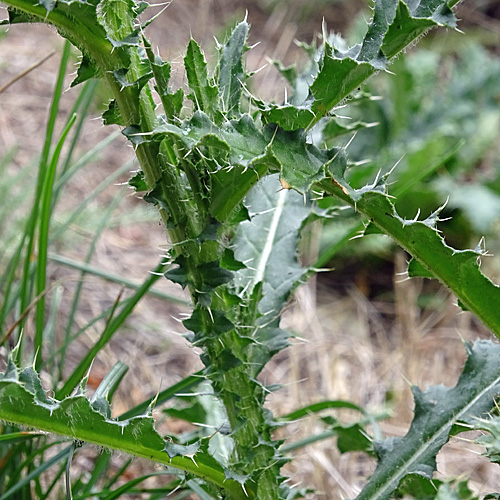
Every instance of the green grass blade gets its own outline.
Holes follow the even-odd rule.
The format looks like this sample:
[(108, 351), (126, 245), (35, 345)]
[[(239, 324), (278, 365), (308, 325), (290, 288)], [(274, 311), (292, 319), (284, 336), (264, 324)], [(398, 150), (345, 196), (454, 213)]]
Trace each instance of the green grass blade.
[[(76, 115), (72, 115), (65, 127), (57, 144), (45, 176), (41, 197), (39, 230), (38, 251), (36, 278), (36, 287), (37, 295), (44, 293), (46, 286), (46, 274), (50, 219), (51, 219), (53, 186), (57, 166), (62, 148), (69, 132), (76, 119)], [(43, 363), (42, 352), (43, 334), (45, 319), (45, 299), (43, 295), (37, 303), (35, 319), (35, 329), (34, 349), (38, 354), (35, 363), (36, 368), (39, 370)]]
[(121, 477), (125, 472), (129, 466), (133, 463), (133, 458), (129, 458), (131, 459), (127, 460), (105, 484), (102, 488), (103, 491), (110, 489)]
[(86, 496), (90, 496), (95, 493), (92, 492), (96, 486), (99, 480), (106, 472), (109, 468), (111, 456), (111, 453), (105, 451), (99, 455), (95, 461), (93, 469), (89, 479), (85, 484), (81, 481), (78, 486), (79, 487), (73, 486), (73, 495), (77, 498), (86, 498)]
[[(63, 367), (66, 357), (66, 350), (70, 342), (70, 337), (71, 331), (74, 321), (75, 315), (77, 311), (83, 286), (85, 274), (85, 271), (82, 270), (80, 278), (78, 281), (72, 302), (65, 331), (64, 338), (60, 351), (60, 358), (58, 370), (59, 374), (58, 380), (62, 380)], [(100, 222), (95, 231), (84, 261), (84, 265), (89, 265), (91, 259), (96, 247), (97, 242), (102, 232), (106, 226), (111, 215), (121, 200), (123, 193), (119, 193), (114, 199), (103, 215)]]
[[(64, 83), (64, 78), (70, 54), (70, 44), (66, 42), (64, 46), (55, 87), (47, 125), (44, 146), (41, 157), (36, 190), (33, 206), (27, 225), (26, 232), (26, 247), (24, 256), (23, 273), (23, 277), (20, 294), (21, 300), (20, 310), (23, 311), (28, 307), (32, 299), (33, 284), (30, 279), (30, 270), (32, 261), (35, 238), (35, 231), (38, 221), (40, 205), (41, 201), (52, 140), (54, 130)], [(18, 352), (19, 360), (22, 355), (22, 345)], [(21, 331), (23, 325), (20, 325), (19, 331)]]
[(7, 491), (1, 496), (0, 495), (0, 500), (5, 500), (12, 499), (17, 500), (18, 497), (14, 495), (27, 485), (41, 474), (57, 463), (59, 463), (67, 458), (71, 450), (71, 446), (68, 446), (53, 457), (44, 462), (38, 467), (32, 471), (26, 476), (22, 478), (19, 482)]
[(20, 441), (29, 440), (43, 435), (44, 434), (39, 432), (33, 431), (23, 431), (19, 432), (15, 432), (7, 434), (0, 434), (0, 443), (12, 443)]
[(49, 500), (54, 497), (51, 496), (52, 491), (58, 484), (60, 479), (64, 473), (66, 468), (64, 465), (60, 466), (59, 470), (55, 475), (51, 483), (47, 488), (43, 494), (36, 500)]
[(300, 419), (311, 415), (317, 413), (326, 409), (339, 409), (343, 408), (357, 411), (363, 414), (366, 414), (365, 410), (357, 405), (353, 403), (347, 401), (337, 400), (331, 401), (322, 401), (317, 403), (311, 404), (280, 417), (280, 420), (285, 421), (292, 421)]
[[(62, 286), (55, 286), (46, 323), (43, 332), (43, 340), (49, 347), (50, 358), (53, 359), (53, 355), (56, 350), (57, 342), (57, 338), (56, 334), (58, 325), (57, 321), (61, 311), (61, 306), (64, 289)], [(53, 361), (48, 361), (46, 367), (47, 371), (51, 374), (54, 379), (56, 378), (57, 371), (55, 369)], [(54, 384), (57, 384), (56, 380), (54, 380)]]
[(104, 500), (115, 500), (125, 493), (129, 492), (138, 484), (142, 482), (151, 477), (162, 475), (171, 474), (167, 471), (162, 471), (135, 478), (115, 490), (110, 494), (104, 497), (103, 496)]
[(91, 402), (97, 401), (101, 399), (111, 402), (114, 393), (118, 387), (128, 370), (128, 366), (122, 362), (118, 361), (107, 374), (101, 382), (95, 392), (92, 398)]
[(199, 484), (194, 480), (189, 480), (187, 483), (190, 489), (199, 496), (201, 500), (213, 500), (214, 498), (213, 496), (209, 495), (205, 489), (204, 490), (200, 484)]
[[(77, 160), (71, 165), (61, 172), (60, 176), (55, 180), (54, 189), (58, 190), (68, 182), (79, 170), (93, 161), (94, 161), (98, 154), (121, 135), (120, 131), (115, 131), (102, 140), (88, 151), (87, 151)], [(113, 179), (113, 180), (131, 168), (132, 162), (128, 162), (110, 175)], [(112, 181), (107, 178), (105, 182), (104, 186), (110, 185)]]
[[(98, 80), (93, 79), (85, 82), (79, 94), (70, 114), (78, 114), (78, 120), (73, 132), (73, 136), (68, 151), (65, 156), (65, 160), (60, 171), (59, 178), (66, 173), (71, 166), (72, 157), (81, 135), (84, 124), (87, 122), (87, 117), (94, 99), (95, 92), (99, 83)], [(57, 198), (59, 193), (57, 189), (55, 197)]]
[(166, 269), (167, 264), (161, 262), (155, 269), (151, 275), (131, 297), (127, 300), (117, 316), (109, 321), (99, 339), (82, 360), (64, 385), (56, 394), (56, 399), (61, 399), (69, 395), (84, 377), (97, 353), (107, 344), (114, 334), (131, 313), (136, 305), (145, 295)]
[[(115, 274), (105, 271), (94, 266), (52, 253), (49, 253), (48, 258), (53, 261), (71, 268), (79, 270), (86, 274), (90, 274), (94, 276), (102, 278), (108, 281), (116, 283), (133, 290), (138, 290), (145, 284), (140, 284)], [(150, 289), (147, 293), (150, 295), (163, 300), (181, 305), (187, 306), (191, 305), (189, 301), (155, 290)]]
[[(61, 235), (81, 214), (84, 208), (110, 185), (116, 181), (121, 175), (130, 170), (134, 163), (134, 160), (126, 163), (100, 183), (60, 226), (56, 228), (51, 236), (50, 242), (58, 239)], [(89, 154), (83, 156), (60, 180), (66, 182), (76, 171), (94, 158), (98, 150), (94, 149), (91, 155)], [(99, 146), (99, 150), (115, 139), (110, 135), (106, 140), (102, 141)]]

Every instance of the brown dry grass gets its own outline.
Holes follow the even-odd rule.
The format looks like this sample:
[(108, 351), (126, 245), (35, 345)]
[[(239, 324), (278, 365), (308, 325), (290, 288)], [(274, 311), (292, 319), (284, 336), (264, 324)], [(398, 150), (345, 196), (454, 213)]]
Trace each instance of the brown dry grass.
[[(346, 399), (378, 412), (384, 408), (388, 394), (392, 395), (392, 417), (381, 425), (387, 435), (404, 435), (412, 416), (412, 403), (409, 382), (422, 388), (435, 383), (454, 384), (464, 360), (462, 341), (489, 335), (469, 314), (459, 314), (452, 297), (444, 290), (416, 281), (402, 281), (398, 273), (403, 267), (404, 255), (397, 254), (394, 269), (385, 281), (394, 281), (393, 291), (388, 298), (367, 298), (370, 281), (361, 271), (343, 292), (333, 290), (328, 277), (322, 276), (301, 288), (285, 314), (284, 325), (304, 339), (280, 354), (264, 373), (266, 383), (281, 383), (286, 387), (269, 397), (269, 406), (277, 414), (283, 414), (300, 406), (326, 399)], [(172, 318), (183, 312), (181, 308), (150, 298), (141, 302), (126, 325), (100, 354), (92, 369), (91, 384), (96, 385), (118, 359), (129, 365), (130, 370), (120, 392), (115, 396), (115, 410), (118, 414), (201, 367), (197, 354), (178, 333), (182, 327)], [(233, 19), (241, 18), (247, 7), (252, 25), (252, 41), (262, 40), (261, 46), (249, 53), (248, 66), (256, 70), (266, 62), (265, 56), (291, 61), (298, 56), (293, 43), (294, 38), (311, 39), (313, 31), (320, 27), (318, 14), (307, 24), (297, 17), (301, 1), (292, 2), (267, 14), (262, 7), (266, 2), (231, 2), (227, 0), (176, 0), (149, 30), (149, 37), (160, 45), (162, 57), (171, 57), (181, 69), (183, 49), (190, 34), (206, 44)], [(136, 199), (126, 195), (115, 215), (115, 224), (100, 238), (93, 265), (140, 281), (156, 264), (166, 242), (155, 212), (141, 209)], [(42, 135), (58, 60), (56, 56), (12, 86), (0, 98), (0, 151), (17, 144), (19, 150), (12, 168), (23, 168), (41, 151)], [(356, 454), (340, 456), (332, 439), (311, 446), (297, 454), (294, 461), (285, 468), (292, 482), (314, 487), (318, 498), (334, 499), (354, 497), (375, 464)], [(29, 27), (15, 26), (0, 44), (0, 86), (53, 50), (61, 47), (61, 40), (44, 26)], [(456, 439), (439, 456), (439, 477), (463, 475), (470, 478), (478, 491), (498, 490), (499, 471), (468, 449), (473, 446)], [(103, 179), (134, 154), (122, 138), (115, 142), (95, 163), (71, 181), (62, 204), (61, 217)], [(87, 281), (77, 320), (78, 327), (114, 302), (119, 288), (96, 277)], [(58, 251), (81, 261), (91, 236), (91, 227), (75, 227), (74, 236)], [(341, 31), (359, 10), (359, 2), (344, 2), (341, 8), (330, 7), (327, 12), (329, 25)], [(83, 351), (94, 344), (102, 324), (84, 335), (68, 355), (68, 370), (78, 362)], [(60, 281), (68, 297), (74, 288), (78, 273), (53, 265), (51, 279)], [(85, 151), (110, 130), (104, 130), (97, 119), (87, 125), (81, 147)], [(318, 423), (311, 418), (286, 430), (293, 440), (321, 431)], [(261, 93), (271, 94), (283, 84), (270, 68), (262, 72), (258, 85)], [(102, 194), (93, 206), (93, 213), (98, 214), (120, 190), (115, 187)], [(86, 473), (93, 451), (77, 458), (73, 472)], [(434, 307), (423, 310), (417, 306), (417, 296), (434, 293)], [(142, 473), (155, 467), (137, 460), (134, 473)], [(73, 90), (63, 100), (62, 115), (70, 109)], [(180, 290), (163, 282), (161, 289), (180, 296)], [(116, 466), (126, 458), (118, 456)], [(140, 221), (130, 220), (132, 212)]]

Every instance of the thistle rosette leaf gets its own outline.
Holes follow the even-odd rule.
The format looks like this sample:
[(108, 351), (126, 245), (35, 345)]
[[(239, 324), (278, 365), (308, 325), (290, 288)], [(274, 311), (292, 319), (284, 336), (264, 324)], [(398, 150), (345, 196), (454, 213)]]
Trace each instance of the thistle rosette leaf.
[(487, 341), (479, 341), (472, 345), (465, 345), (468, 357), (462, 373), (455, 387), (433, 386), (423, 392), (415, 386), (413, 390), (415, 402), (414, 418), (407, 434), (402, 438), (390, 438), (375, 444), (375, 450), (379, 458), (378, 466), (369, 481), (358, 496), (356, 500), (388, 500), (406, 475), (415, 474), (431, 479), (436, 467), (436, 455), (452, 434), (464, 428), (455, 427), (459, 423), (474, 424), (478, 418), (487, 414), (495, 407), (495, 399), (500, 392), (500, 345)]

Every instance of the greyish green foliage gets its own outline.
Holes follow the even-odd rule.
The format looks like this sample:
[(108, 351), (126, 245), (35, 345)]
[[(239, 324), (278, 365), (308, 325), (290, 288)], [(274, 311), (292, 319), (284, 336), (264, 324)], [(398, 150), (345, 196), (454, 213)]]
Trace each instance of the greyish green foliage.
[[(201, 433), (164, 439), (155, 431), (152, 418), (135, 410), (121, 419), (110, 419), (107, 388), (94, 402), (84, 397), (85, 373), (99, 347), (88, 356), (53, 399), (42, 389), (36, 369), (21, 369), (15, 350), (0, 383), (0, 419), (146, 457), (166, 465), (181, 477), (175, 486), (207, 498), (275, 500), (297, 498), (306, 493), (289, 488), (280, 472), (287, 448), (272, 436), (277, 425), (286, 425), (287, 418), (277, 421), (264, 406), (266, 393), (277, 388), (266, 388), (257, 376), (274, 354), (287, 346), (290, 334), (280, 328), (280, 312), (295, 288), (309, 273), (298, 263), (297, 248), (303, 226), (311, 219), (327, 213), (309, 199), (335, 197), (369, 219), (368, 233), (374, 226), (391, 236), (414, 257), (410, 273), (438, 278), (457, 295), (462, 305), (475, 313), (499, 337), (500, 290), (481, 273), (478, 261), (484, 249), (457, 251), (448, 246), (438, 232), (439, 210), (423, 221), (400, 218), (387, 192), (386, 175), (355, 189), (344, 178), (349, 162), (344, 148), (327, 148), (311, 137), (319, 128), (333, 136), (341, 127), (335, 109), (374, 73), (386, 70), (390, 60), (432, 27), (456, 27), (452, 0), (375, 0), (371, 23), (362, 42), (350, 48), (324, 33), (323, 44), (306, 76), (286, 72), (296, 91), (289, 104), (268, 104), (243, 92), (247, 75), (242, 61), (249, 27), (246, 21), (239, 23), (219, 51), (218, 64), (211, 74), (200, 46), (191, 39), (184, 59), (188, 90), (185, 97), (192, 101), (193, 113), (183, 111), (184, 91), (170, 88), (170, 64), (155, 55), (136, 18), (148, 5), (134, 0), (50, 1), (6, 0), (10, 23), (36, 20), (52, 24), (84, 54), (74, 85), (93, 77), (104, 77), (114, 95), (104, 116), (105, 123), (120, 125), (134, 147), (142, 169), (130, 182), (160, 213), (173, 245), (166, 262), (159, 265), (167, 278), (190, 291), (193, 313), (184, 323), (190, 341), (202, 350), (203, 372), (198, 375), (221, 404), (209, 407), (193, 392), (175, 416), (215, 427), (223, 436), (216, 454), (211, 437)], [(415, 388), (416, 409), (414, 421), (406, 437), (372, 445), (365, 427), (376, 422), (368, 415), (350, 428), (324, 417), (330, 435), (338, 435), (340, 451), (361, 450), (378, 455), (379, 465), (359, 497), (386, 499), (412, 484), (427, 484), (434, 470), (436, 454), (459, 423), (468, 423), (492, 409), (500, 380), (498, 345), (482, 342), (468, 348), (469, 358), (456, 388), (433, 387), (422, 393)], [(124, 320), (114, 310), (102, 336), (106, 341)], [(161, 99), (164, 114), (156, 115), (152, 87)], [(157, 404), (173, 397), (176, 387), (159, 396)], [(351, 407), (345, 401), (317, 407)], [(189, 378), (180, 385), (192, 388), (196, 382)], [(44, 368), (43, 358), (37, 358), (37, 370)], [(83, 377), (80, 392), (70, 396)], [(109, 376), (115, 386), (120, 377)], [(139, 406), (143, 411), (155, 400)], [(450, 488), (442, 485), (443, 496)], [(15, 412), (20, 405), (27, 411)], [(351, 128), (365, 126), (361, 121)]]

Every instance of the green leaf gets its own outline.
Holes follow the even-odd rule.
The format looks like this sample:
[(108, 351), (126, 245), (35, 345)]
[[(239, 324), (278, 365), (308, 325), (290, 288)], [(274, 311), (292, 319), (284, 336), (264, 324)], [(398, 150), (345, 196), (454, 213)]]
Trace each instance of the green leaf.
[(180, 116), (181, 111), (183, 107), (184, 99), (184, 91), (180, 87), (175, 93), (163, 95), (162, 101), (166, 115), (171, 120), (176, 117)]
[(309, 405), (294, 411), (286, 415), (282, 416), (280, 420), (291, 421), (299, 419), (327, 409), (339, 409), (343, 408), (357, 411), (363, 414), (366, 414), (365, 410), (357, 405), (348, 401), (336, 400), (331, 401), (323, 401)]
[(239, 108), (243, 82), (245, 78), (245, 74), (242, 63), (242, 56), (246, 47), (249, 25), (244, 20), (236, 26), (231, 35), (227, 43), (223, 46), (219, 68), (219, 89), (224, 113), (231, 118), (239, 115)]
[[(184, 326), (195, 334), (194, 341), (201, 339), (206, 332), (205, 331), (206, 327), (204, 319), (203, 308), (197, 307), (193, 312), (190, 318), (183, 321)], [(213, 320), (210, 326), (210, 333), (214, 338), (225, 332), (232, 330), (234, 326), (225, 316), (221, 311), (213, 311), (212, 316)]]
[(148, 190), (148, 187), (145, 181), (144, 174), (141, 170), (140, 170), (135, 173), (135, 174), (129, 181), (129, 185), (134, 188), (136, 192), (143, 192)]
[(110, 404), (114, 393), (128, 370), (128, 366), (118, 360), (110, 371), (106, 375), (99, 385), (91, 399), (92, 408), (102, 413), (105, 417), (110, 418), (111, 416), (111, 409)]
[(77, 74), (76, 78), (71, 82), (70, 87), (73, 87), (79, 84), (84, 82), (89, 79), (99, 76), (98, 68), (92, 62), (86, 54), (83, 54), (80, 63), (78, 67)]
[(189, 43), (186, 56), (184, 60), (188, 83), (192, 93), (188, 95), (195, 105), (196, 109), (205, 112), (209, 117), (214, 118), (215, 113), (218, 108), (218, 89), (212, 82), (208, 75), (207, 66), (204, 56), (198, 44), (192, 38)]
[(381, 50), (382, 42), (389, 27), (393, 22), (395, 16), (395, 12), (399, 2), (398, 0), (375, 0), (372, 21), (368, 29), (361, 47), (358, 58), (359, 61), (374, 61), (380, 70), (385, 68), (386, 61), (385, 56)]
[(167, 61), (163, 61), (159, 56), (155, 56), (151, 48), (151, 45), (144, 39), (144, 44), (146, 49), (146, 53), (149, 60), (156, 84), (154, 88), (160, 97), (167, 119), (171, 121), (175, 118), (179, 117), (183, 105), (184, 93), (182, 89), (179, 89), (173, 94), (169, 86), (171, 74), (171, 64)]
[(120, 47), (126, 45), (139, 45), (139, 29), (134, 29), (134, 21), (141, 7), (135, 0), (100, 0), (96, 10), (99, 22), (106, 32), (106, 36), (114, 47)]
[[(437, 24), (435, 20), (424, 17), (418, 18), (413, 17), (406, 3), (399, 1), (394, 19), (391, 25), (385, 34), (381, 48), (382, 53), (389, 59), (396, 55), (400, 51), (428, 29)], [(455, 27), (455, 21), (453, 17), (445, 24), (451, 27)], [(422, 4), (429, 2), (422, 2), (415, 2)], [(413, 13), (415, 12), (415, 8), (413, 8)]]
[(289, 187), (297, 190), (300, 192), (305, 192), (309, 190), (312, 184), (324, 178), (325, 172), (327, 168), (332, 169), (332, 168), (344, 170), (346, 166), (346, 161), (345, 152), (340, 149), (334, 148), (330, 150), (321, 150), (315, 146), (307, 142), (307, 137), (305, 132), (301, 130), (290, 132), (278, 129), (271, 139), (271, 143), (269, 149), (277, 160), (281, 168), (281, 177), (286, 183), (285, 187)]
[(373, 453), (373, 443), (367, 436), (366, 429), (359, 423), (345, 424), (336, 423), (330, 427), (335, 433), (337, 437), (337, 447), (341, 454), (350, 452), (359, 451), (369, 453)]
[(408, 474), (400, 482), (397, 492), (401, 495), (405, 495), (418, 500), (434, 500), (437, 493), (437, 489), (440, 485), (441, 481), (434, 479), (430, 479), (418, 474)]
[(198, 442), (188, 445), (184, 445), (178, 444), (171, 442), (165, 442), (164, 449), (167, 453), (170, 458), (173, 458), (179, 456), (193, 456), (199, 451), (200, 447), (200, 443)]
[(472, 492), (469, 488), (466, 481), (459, 481), (454, 484), (452, 483), (444, 483), (439, 486), (437, 494), (435, 497), (435, 500), (477, 500), (480, 498)]
[(403, 478), (408, 474), (419, 474), (430, 479), (436, 467), (436, 455), (447, 441), (455, 423), (462, 422), (469, 424), (475, 423), (477, 418), (485, 415), (495, 407), (495, 397), (500, 391), (500, 345), (487, 341), (477, 341), (473, 346), (466, 345), (468, 357), (462, 373), (455, 387), (431, 386), (424, 393), (414, 386), (413, 391), (415, 402), (414, 418), (407, 434), (402, 438), (390, 438), (380, 443), (375, 443), (375, 450), (379, 458), (376, 470), (356, 500), (388, 500)]
[(256, 286), (262, 282), (262, 297), (258, 306), (261, 316), (261, 324), (278, 315), (293, 289), (302, 278), (306, 271), (298, 262), (296, 252), (300, 229), (309, 214), (309, 208), (301, 195), (293, 191), (281, 190), (277, 174), (262, 179), (250, 192), (244, 201), (251, 219), (240, 224), (233, 243), (235, 259), (244, 263), (247, 267), (235, 273), (236, 293), (249, 300)]
[(417, 260), (412, 258), (408, 264), (408, 275), (410, 278), (415, 277), (433, 278), (435, 277), (432, 272), (427, 269)]
[(322, 128), (321, 132), (322, 136), (322, 140), (326, 141), (330, 141), (342, 135), (355, 132), (362, 129), (369, 128), (376, 126), (379, 123), (367, 123), (360, 121), (349, 122), (338, 117), (333, 117), (328, 119)]
[(335, 46), (333, 38), (324, 41), (323, 54), (316, 77), (310, 88), (310, 92), (314, 99), (311, 108), (316, 118), (311, 122), (310, 126), (317, 122), (357, 88), (375, 72), (386, 68), (387, 61), (393, 57), (432, 27), (440, 25), (452, 27), (456, 27), (456, 20), (445, 0), (417, 0), (411, 3), (411, 8), (401, 0), (376, 0), (373, 17), (362, 44), (349, 49)]
[(183, 407), (177, 407), (169, 408), (162, 411), (171, 417), (187, 421), (193, 423), (205, 423), (207, 414), (203, 406), (197, 398), (191, 397), (186, 398), (182, 398), (182, 399), (192, 403), (190, 405)]
[(341, 172), (335, 172), (333, 181), (323, 181), (320, 185), (326, 191), (349, 203), (386, 233), (394, 238), (396, 242), (419, 262), (419, 266), (412, 265), (413, 270), (417, 269), (418, 274), (431, 273), (454, 293), (464, 308), (474, 313), (500, 339), (500, 319), (498, 315), (500, 308), (500, 287), (491, 282), (480, 270), (479, 261), (487, 252), (478, 245), (475, 249), (457, 250), (447, 245), (436, 228), (440, 210), (436, 211), (427, 218), (421, 221), (417, 219), (405, 220), (398, 215), (390, 199), (385, 193), (385, 185), (382, 178), (359, 190), (353, 190), (344, 180)]
[(324, 57), (322, 67), (310, 89), (315, 100), (312, 106), (312, 111), (315, 113), (317, 121), (326, 114), (343, 99), (359, 86), (363, 82), (377, 70), (372, 64), (365, 62), (359, 62), (350, 57), (337, 57), (333, 48), (326, 41), (324, 51)]
[(227, 283), (232, 280), (233, 276), (232, 272), (222, 268), (220, 266), (218, 261), (214, 261), (210, 262), (206, 262), (200, 265), (198, 269), (202, 282), (203, 286), (204, 286), (203, 291), (207, 291), (212, 290), (221, 285)]
[(267, 106), (262, 104), (260, 107), (262, 115), (266, 123), (274, 123), (276, 124), (285, 130), (289, 131), (307, 128), (313, 121), (315, 116), (312, 110), (306, 106), (298, 107), (291, 105), (278, 106), (272, 105)]
[(153, 74), (147, 67), (143, 67), (144, 71), (136, 80), (129, 80), (130, 72), (128, 68), (121, 68), (113, 71), (113, 75), (118, 83), (120, 84), (122, 90), (128, 87), (133, 87), (139, 91), (144, 87), (151, 78)]
[(113, 98), (110, 102), (106, 111), (102, 115), (104, 125), (109, 125), (114, 124), (124, 126), (125, 124), (121, 115), (117, 102)]
[(16, 443), (22, 441), (34, 439), (44, 435), (44, 432), (28, 431), (24, 431), (20, 432), (14, 432), (6, 434), (0, 434), (0, 443)]
[[(140, 416), (121, 421), (110, 419), (94, 409), (88, 399), (82, 395), (68, 397), (60, 401), (48, 397), (41, 387), (38, 376), (31, 368), (16, 372), (19, 376), (0, 374), (0, 419), (20, 425), (32, 427), (78, 440), (93, 443), (106, 448), (119, 450), (188, 472), (204, 479), (225, 490), (233, 498), (241, 500), (249, 498), (247, 492), (252, 490), (249, 484), (245, 493), (241, 484), (226, 478), (223, 468), (198, 444), (182, 446), (165, 441), (154, 428), (154, 420), (148, 416)], [(196, 453), (196, 463), (191, 457)]]
[(500, 418), (497, 414), (487, 419), (479, 419), (473, 428), (489, 433), (480, 436), (476, 440), (477, 443), (485, 447), (486, 451), (485, 455), (488, 456), (489, 460), (494, 463), (500, 463)]

